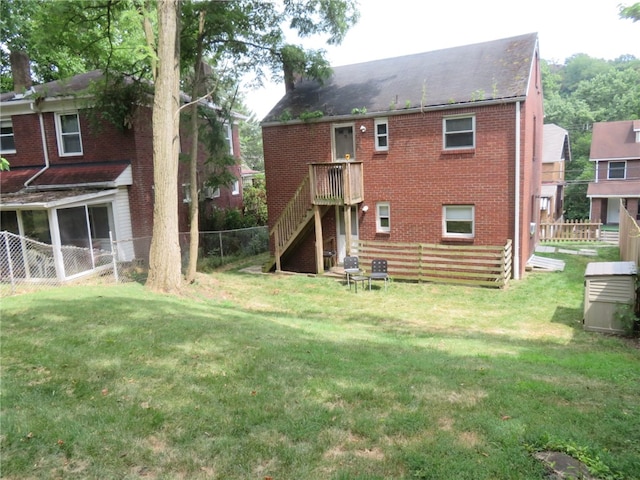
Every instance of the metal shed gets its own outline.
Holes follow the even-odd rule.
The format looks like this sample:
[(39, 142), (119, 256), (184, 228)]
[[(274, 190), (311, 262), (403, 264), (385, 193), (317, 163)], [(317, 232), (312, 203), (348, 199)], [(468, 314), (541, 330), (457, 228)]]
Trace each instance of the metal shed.
[(616, 316), (616, 310), (622, 305), (634, 305), (636, 292), (636, 282), (637, 268), (635, 262), (594, 262), (588, 263), (585, 273), (585, 285), (584, 316), (583, 325), (585, 330), (610, 333), (625, 333), (623, 326)]

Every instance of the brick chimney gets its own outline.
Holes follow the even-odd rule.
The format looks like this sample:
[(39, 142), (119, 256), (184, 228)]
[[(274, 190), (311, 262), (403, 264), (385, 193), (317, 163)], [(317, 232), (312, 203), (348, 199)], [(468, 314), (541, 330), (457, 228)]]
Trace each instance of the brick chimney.
[(14, 85), (14, 92), (18, 94), (23, 94), (32, 86), (32, 82), (30, 70), (30, 61), (28, 55), (22, 51), (12, 51), (10, 54), (10, 59), (11, 69)]

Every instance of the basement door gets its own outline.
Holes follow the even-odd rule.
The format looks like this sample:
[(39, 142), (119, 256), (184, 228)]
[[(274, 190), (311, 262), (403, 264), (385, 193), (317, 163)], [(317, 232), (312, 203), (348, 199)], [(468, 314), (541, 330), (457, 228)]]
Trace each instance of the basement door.
[[(338, 263), (342, 263), (344, 258), (346, 255), (346, 234), (344, 208), (343, 206), (336, 207), (337, 229), (337, 259)], [(357, 243), (359, 238), (358, 233), (358, 210), (357, 206), (351, 206), (351, 241), (352, 249), (351, 254), (356, 255)]]

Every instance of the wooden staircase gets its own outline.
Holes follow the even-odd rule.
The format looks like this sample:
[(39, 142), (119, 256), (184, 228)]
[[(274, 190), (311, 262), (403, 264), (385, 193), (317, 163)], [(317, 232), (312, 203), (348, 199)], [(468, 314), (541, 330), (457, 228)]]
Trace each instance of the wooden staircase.
[(269, 272), (275, 265), (276, 271), (281, 271), (281, 257), (298, 241), (311, 225), (311, 221), (315, 218), (316, 234), (316, 244), (320, 240), (318, 249), (320, 253), (317, 264), (322, 267), (322, 234), (321, 217), (334, 205), (351, 205), (363, 201), (362, 162), (339, 162), (335, 163), (315, 163), (309, 164), (309, 171), (278, 218), (270, 232), (274, 239), (275, 258), (271, 259), (262, 269)]

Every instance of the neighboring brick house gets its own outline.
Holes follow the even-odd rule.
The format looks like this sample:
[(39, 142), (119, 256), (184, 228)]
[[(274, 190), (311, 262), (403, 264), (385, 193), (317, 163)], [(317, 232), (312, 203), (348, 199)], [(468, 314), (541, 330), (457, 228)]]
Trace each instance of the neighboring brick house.
[(594, 123), (591, 143), (590, 160), (595, 163), (595, 180), (589, 183), (587, 196), (590, 200), (590, 220), (609, 225), (619, 225), (620, 199), (624, 203), (627, 210), (634, 218), (640, 219), (640, 120), (621, 121)]
[[(357, 239), (502, 247), (510, 238), (513, 242), (514, 278), (520, 278), (535, 247), (540, 208), (543, 103), (537, 34), (533, 33), (500, 40), (406, 56), (337, 67), (323, 84), (302, 78), (287, 84), (288, 91), (262, 122), (266, 183), (272, 253), (276, 253), (276, 269), (304, 272), (321, 272), (323, 245), (335, 238), (339, 263)], [(301, 207), (296, 198), (308, 198), (310, 191), (314, 214), (305, 214), (300, 224), (292, 227), (290, 237), (283, 240), (280, 227), (291, 212)]]
[(540, 203), (542, 223), (552, 223), (563, 219), (565, 176), (566, 164), (571, 161), (571, 154), (568, 131), (554, 124), (544, 124), (541, 197)]
[[(91, 105), (91, 96), (86, 93), (90, 83), (102, 79), (102, 72), (94, 71), (63, 81), (58, 81), (32, 87), (18, 87), (15, 92), (3, 93), (0, 97), (1, 136), (0, 141), (1, 155), (10, 162), (10, 171), (0, 172), (0, 209), (2, 230), (22, 235), (53, 245), (54, 258), (57, 251), (56, 276), (60, 279), (70, 278), (63, 257), (59, 252), (62, 245), (109, 249), (109, 232), (116, 241), (148, 238), (140, 243), (124, 242), (118, 244), (119, 260), (146, 259), (153, 227), (153, 206), (154, 202), (153, 177), (152, 107), (141, 105), (135, 108), (131, 126), (120, 131), (107, 121), (95, 121), (87, 114), (87, 107)], [(220, 207), (241, 207), (241, 185), (239, 181), (237, 194), (222, 188)], [(179, 230), (188, 231), (188, 201), (183, 201), (184, 189), (179, 187)], [(228, 129), (233, 152), (239, 159), (239, 141), (236, 127)], [(188, 182), (187, 164), (180, 161), (179, 176), (182, 186)], [(187, 135), (181, 135), (182, 152), (189, 152), (190, 141)], [(199, 148), (199, 170), (204, 171), (205, 148)], [(233, 169), (236, 176), (240, 181), (240, 164)]]

